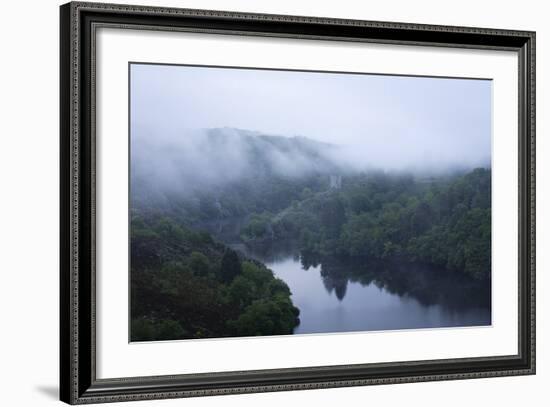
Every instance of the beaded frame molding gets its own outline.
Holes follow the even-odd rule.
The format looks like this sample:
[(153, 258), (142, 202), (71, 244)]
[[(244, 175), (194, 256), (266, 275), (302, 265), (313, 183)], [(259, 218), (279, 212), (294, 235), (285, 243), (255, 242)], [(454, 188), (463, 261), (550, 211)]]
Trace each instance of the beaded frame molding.
[[(522, 31), (291, 16), (75, 2), (60, 6), (60, 142), (61, 150), (60, 183), (61, 187), (60, 222), (60, 400), (72, 404), (77, 404), (305, 389), (518, 375), (535, 374), (535, 32)], [(103, 379), (96, 378), (95, 262), (95, 29), (102, 26), (146, 30), (162, 30), (339, 41), (371, 42), (408, 45), (516, 51), (519, 59), (519, 165), (518, 172), (519, 232), (518, 236), (519, 258), (518, 270), (519, 322), (518, 354), (507, 356), (294, 368), (231, 372)]]

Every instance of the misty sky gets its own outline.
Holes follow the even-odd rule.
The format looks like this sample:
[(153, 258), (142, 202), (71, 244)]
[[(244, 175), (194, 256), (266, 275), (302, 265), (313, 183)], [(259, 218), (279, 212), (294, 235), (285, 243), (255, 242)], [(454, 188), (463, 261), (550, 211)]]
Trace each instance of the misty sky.
[(350, 160), (367, 160), (373, 165), (389, 168), (429, 165), (489, 165), (491, 155), (492, 93), (490, 80), (474, 80), (354, 74), (337, 74), (283, 71), (131, 64), (131, 129), (132, 141), (142, 138), (177, 139), (193, 129), (231, 127), (284, 136), (300, 136), (349, 147)]

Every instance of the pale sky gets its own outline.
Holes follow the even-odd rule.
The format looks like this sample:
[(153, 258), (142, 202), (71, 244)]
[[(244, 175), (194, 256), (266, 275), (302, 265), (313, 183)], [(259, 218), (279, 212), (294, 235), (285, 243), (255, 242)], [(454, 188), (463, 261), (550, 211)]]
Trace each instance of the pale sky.
[(426, 162), (474, 165), (482, 162), (489, 164), (491, 153), (492, 97), (492, 82), (488, 80), (435, 78), (358, 74), (338, 74), (309, 72), (131, 64), (131, 124), (132, 138), (141, 136), (154, 137), (168, 134), (184, 137), (187, 130), (206, 128), (231, 127), (284, 136), (304, 136), (315, 140), (348, 146), (358, 156), (366, 154), (380, 166), (387, 162), (390, 167), (400, 163), (412, 164)]

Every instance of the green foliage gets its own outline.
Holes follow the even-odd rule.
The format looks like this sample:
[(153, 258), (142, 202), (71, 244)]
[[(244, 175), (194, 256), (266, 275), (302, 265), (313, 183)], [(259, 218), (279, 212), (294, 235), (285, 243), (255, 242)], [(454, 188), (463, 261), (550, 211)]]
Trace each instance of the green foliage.
[(223, 255), (221, 262), (221, 277), (224, 282), (229, 283), (237, 276), (242, 273), (241, 263), (239, 259), (238, 255), (235, 251), (228, 248)]
[(208, 276), (210, 269), (210, 263), (207, 256), (199, 252), (195, 251), (190, 254), (188, 263), (190, 268), (193, 272), (195, 274), (199, 276)]
[[(138, 341), (253, 335), (259, 330), (273, 334), (291, 333), (298, 322), (296, 317), (298, 312), (290, 300), (290, 291), (284, 282), (274, 277), (272, 272), (260, 263), (247, 260), (242, 261), (236, 252), (213, 240), (209, 235), (186, 228), (166, 216), (144, 218), (134, 214), (131, 227), (131, 340)], [(249, 316), (261, 312), (262, 328), (258, 327), (256, 321), (248, 328)], [(259, 300), (263, 305), (260, 310), (248, 309)]]
[(189, 228), (182, 220), (241, 215), (250, 220), (240, 232), (241, 238), (249, 244), (275, 240), (298, 242), (305, 268), (318, 263), (318, 259), (324, 256), (356, 260), (358, 265), (370, 260), (400, 258), (413, 262), (425, 263), (461, 272), (478, 280), (490, 280), (491, 262), (491, 170), (477, 169), (466, 174), (434, 178), (414, 178), (409, 175), (395, 175), (376, 172), (343, 176), (342, 187), (329, 190), (327, 178), (319, 175), (300, 179), (273, 177), (267, 182), (237, 185), (219, 195), (220, 205), (212, 205), (213, 197), (203, 196), (195, 206), (175, 203), (174, 210), (144, 211), (133, 210), (131, 221), (131, 340), (147, 340), (281, 334), (291, 333), (298, 322), (299, 311), (292, 305), (289, 287), (261, 263), (239, 257), (236, 252), (217, 242), (207, 233)]
[(241, 237), (245, 240), (259, 240), (270, 236), (271, 228), (271, 215), (269, 212), (265, 212), (261, 214), (253, 214), (250, 219), (248, 223), (241, 231)]
[(339, 235), (343, 224), (346, 222), (346, 217), (345, 208), (341, 198), (337, 195), (332, 195), (324, 201), (324, 203), (320, 209), (320, 220), (328, 237), (335, 237)]
[(177, 321), (171, 320), (163, 320), (155, 321), (143, 318), (131, 320), (131, 325), (132, 329), (131, 334), (131, 341), (171, 340), (178, 339), (185, 336), (185, 331)]
[(297, 325), (299, 312), (297, 308), (293, 306), (289, 298), (279, 295), (270, 300), (260, 299), (252, 302), (236, 320), (229, 321), (228, 324), (234, 331), (236, 335), (243, 336), (258, 336), (263, 335), (286, 334), (292, 333), (295, 326)]
[[(491, 171), (486, 169), (476, 169), (464, 175), (434, 178), (416, 179), (409, 175), (391, 175), (375, 172), (346, 177), (341, 190), (309, 194), (307, 198), (262, 221), (270, 223), (275, 239), (285, 240), (298, 238), (302, 252), (312, 252), (320, 255), (360, 257), (378, 259), (402, 257), (408, 260), (428, 263), (465, 273), (477, 279), (490, 279), (491, 205)], [(249, 240), (254, 240), (252, 233)]]

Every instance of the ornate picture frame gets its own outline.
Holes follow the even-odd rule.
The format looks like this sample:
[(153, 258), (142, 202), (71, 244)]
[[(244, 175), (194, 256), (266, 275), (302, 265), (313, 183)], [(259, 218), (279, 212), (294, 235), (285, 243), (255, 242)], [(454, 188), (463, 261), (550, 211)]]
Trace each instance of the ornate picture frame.
[[(78, 404), (321, 388), (535, 374), (535, 33), (523, 31), (291, 16), (75, 2), (60, 7), (61, 36), (60, 41), (60, 138), (61, 154), (60, 177), (61, 192), (60, 291), (60, 399), (70, 404)], [(97, 162), (101, 160), (96, 145), (98, 128), (97, 117), (96, 33), (102, 27), (115, 27), (122, 30), (195, 33), (263, 38), (305, 39), (315, 41), (419, 47), (510, 52), (517, 55), (518, 166), (517, 171), (518, 247), (517, 282), (517, 353), (513, 354), (422, 360), (408, 360), (347, 364), (173, 374), (119, 377), (98, 377), (97, 304), (98, 295), (96, 249), (98, 210), (95, 197), (98, 190)]]

